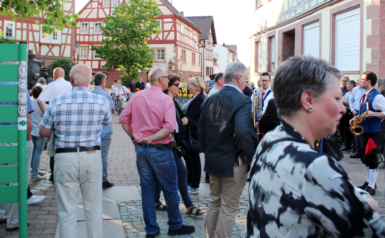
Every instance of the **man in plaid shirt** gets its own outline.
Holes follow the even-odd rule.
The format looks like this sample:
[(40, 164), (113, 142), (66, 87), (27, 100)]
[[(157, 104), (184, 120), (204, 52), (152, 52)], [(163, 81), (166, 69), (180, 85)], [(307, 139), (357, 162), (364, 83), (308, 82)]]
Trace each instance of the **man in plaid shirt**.
[(87, 227), (88, 237), (103, 237), (102, 226), (102, 169), (100, 145), (100, 137), (102, 129), (102, 125), (108, 125), (111, 120), (110, 108), (108, 100), (105, 97), (91, 93), (88, 89), (88, 85), (92, 79), (92, 71), (89, 66), (82, 64), (77, 64), (70, 70), (70, 80), (73, 87), (72, 91), (64, 94), (53, 99), (43, 117), (39, 133), (41, 137), (49, 137), (51, 133), (52, 128), (55, 128), (55, 167), (54, 172), (57, 197), (59, 220), (59, 227), (60, 237), (76, 237), (77, 211), (79, 186), (82, 194)]

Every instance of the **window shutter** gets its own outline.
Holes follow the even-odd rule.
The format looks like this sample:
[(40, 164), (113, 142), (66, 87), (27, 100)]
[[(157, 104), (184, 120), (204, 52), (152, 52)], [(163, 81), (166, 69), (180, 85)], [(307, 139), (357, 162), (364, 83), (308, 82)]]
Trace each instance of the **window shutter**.
[(304, 35), (303, 54), (304, 56), (309, 55), (314, 57), (319, 58), (319, 22), (317, 22), (312, 24), (304, 26)]
[(360, 9), (359, 8), (340, 14), (336, 15), (335, 20), (335, 66), (341, 71), (360, 71), (360, 20)]

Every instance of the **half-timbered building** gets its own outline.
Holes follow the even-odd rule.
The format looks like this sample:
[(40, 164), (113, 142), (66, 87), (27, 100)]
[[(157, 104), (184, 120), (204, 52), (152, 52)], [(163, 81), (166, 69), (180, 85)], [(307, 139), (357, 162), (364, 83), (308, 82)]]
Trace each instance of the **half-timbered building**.
[(190, 20), (197, 25), (199, 29), (201, 29), (202, 33), (199, 37), (199, 51), (203, 58), (204, 59), (203, 64), (203, 72), (204, 80), (210, 80), (210, 75), (214, 74), (214, 57), (213, 52), (214, 46), (217, 42), (214, 24), (213, 16), (194, 16), (192, 17), (186, 17)]
[[(180, 75), (186, 79), (193, 76), (202, 76), (202, 57), (198, 49), (198, 45), (199, 35), (202, 33), (194, 23), (184, 16), (183, 12), (180, 12), (166, 0), (157, 0), (157, 4), (161, 15), (155, 19), (160, 22), (161, 32), (147, 41), (152, 49), (152, 54), (154, 58), (154, 63), (153, 68), (158, 67), (164, 68), (168, 71)], [(76, 42), (79, 43), (78, 54), (78, 62), (91, 66), (94, 72), (104, 72), (107, 70), (102, 66), (106, 63), (101, 59), (96, 57), (94, 52), (90, 51), (91, 45), (97, 46), (101, 43), (103, 36), (100, 27), (107, 16), (112, 14), (113, 8), (119, 4), (128, 4), (127, 0), (90, 0), (79, 13), (78, 24), (76, 30)], [(119, 79), (123, 72), (112, 69), (107, 76), (107, 85), (111, 85), (114, 79)], [(144, 82), (148, 81), (148, 73), (151, 69), (146, 72), (140, 72)]]
[[(12, 21), (10, 16), (0, 16), (0, 29), (4, 37), (12, 38), (18, 41), (26, 41), (28, 44), (28, 49), (32, 51), (36, 55), (36, 59), (44, 61), (46, 67), (54, 60), (58, 58), (73, 58), (74, 50), (73, 52), (74, 46), (73, 42), (74, 36), (74, 28), (65, 27), (63, 31), (57, 30), (51, 34), (42, 33), (43, 13), (41, 13), (39, 17), (34, 17), (23, 20), (19, 19), (15, 21)], [(63, 11), (68, 15), (75, 13), (75, 0), (67, 0), (67, 2), (62, 4)], [(34, 23), (37, 19), (40, 24)]]

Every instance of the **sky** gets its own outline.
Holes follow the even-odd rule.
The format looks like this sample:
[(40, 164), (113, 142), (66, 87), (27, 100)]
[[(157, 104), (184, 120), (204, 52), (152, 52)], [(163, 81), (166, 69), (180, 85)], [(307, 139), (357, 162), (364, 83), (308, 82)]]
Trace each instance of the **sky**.
[[(251, 22), (253, 18), (252, 15), (254, 8), (254, 0), (236, 0), (238, 1), (230, 0), (169, 0), (179, 12), (183, 11), (185, 16), (213, 16), (217, 40), (217, 44), (221, 45), (224, 43), (230, 45), (237, 45), (238, 55), (238, 59), (248, 67), (250, 64), (250, 44), (249, 37), (252, 33)], [(76, 0), (75, 11), (76, 12), (80, 11), (89, 0)]]

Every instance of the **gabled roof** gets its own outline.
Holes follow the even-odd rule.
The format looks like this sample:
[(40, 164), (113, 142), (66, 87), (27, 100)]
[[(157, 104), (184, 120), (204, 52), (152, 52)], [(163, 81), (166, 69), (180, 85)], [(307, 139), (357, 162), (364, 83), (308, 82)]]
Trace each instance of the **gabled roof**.
[(237, 54), (237, 45), (224, 45), (226, 44), (222, 45), (227, 48), (232, 52), (236, 54)]
[(190, 17), (186, 17), (189, 19), (197, 25), (200, 30), (204, 33), (200, 35), (200, 39), (208, 40), (209, 38), (210, 29), (211, 29), (213, 40), (213, 44), (217, 44), (217, 42), (214, 24), (213, 16), (194, 16)]
[(167, 0), (159, 0), (162, 2), (178, 17), (180, 18), (197, 30), (199, 33), (203, 33), (202, 32), (201, 28), (200, 28), (193, 22), (187, 17), (186, 17), (182, 14)]

